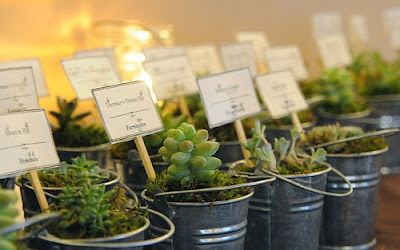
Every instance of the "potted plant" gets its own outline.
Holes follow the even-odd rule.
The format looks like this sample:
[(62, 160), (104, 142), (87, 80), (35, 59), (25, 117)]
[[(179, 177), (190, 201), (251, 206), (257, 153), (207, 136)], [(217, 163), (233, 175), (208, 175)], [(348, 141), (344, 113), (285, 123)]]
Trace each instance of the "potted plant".
[[(308, 189), (325, 190), (327, 173), (332, 169), (325, 161), (326, 151), (322, 149), (318, 149), (309, 155), (304, 154), (300, 156), (295, 149), (295, 144), (301, 133), (296, 130), (291, 130), (292, 143), (284, 138), (274, 139), (274, 149), (264, 136), (266, 127), (257, 121), (252, 132), (252, 137), (248, 144), (243, 144), (251, 153), (251, 159), (255, 168), (248, 168), (243, 161), (233, 163), (231, 171), (254, 172), (247, 175), (263, 176), (266, 171), (280, 177), (271, 185), (265, 184), (257, 188), (254, 195), (251, 199), (248, 220), (248, 233), (246, 237), (246, 249), (318, 249), (319, 230), (322, 216), (322, 207), (324, 202), (323, 195), (301, 189), (299, 185)], [(286, 178), (284, 182), (281, 177)]]
[(62, 162), (63, 161), (68, 161), (72, 158), (74, 158), (84, 153), (88, 159), (98, 161), (101, 166), (106, 166), (108, 153), (110, 146), (106, 133), (102, 127), (96, 124), (85, 125), (82, 121), (85, 117), (89, 116), (91, 112), (86, 112), (75, 115), (78, 102), (76, 98), (70, 101), (68, 101), (58, 96), (57, 101), (59, 111), (50, 111), (50, 114), (56, 119), (57, 123), (56, 125), (52, 125), (54, 140), (57, 147), (57, 151)]
[[(78, 189), (82, 187), (86, 184), (95, 185), (105, 185), (107, 189), (111, 189), (119, 182), (120, 178), (115, 172), (102, 169), (98, 166), (96, 161), (87, 160), (85, 154), (80, 155), (82, 156), (71, 159), (71, 164), (64, 162), (62, 162), (59, 168), (38, 171), (38, 175), (42, 186), (48, 200), (50, 204), (55, 201), (55, 196), (57, 196), (65, 186), (69, 186), (73, 188)], [(41, 211), (40, 210), (38, 202), (32, 186), (30, 183), (28, 175), (23, 175), (16, 178), (16, 183), (21, 189), (21, 193), (25, 215), (26, 216), (31, 216)]]
[(350, 73), (348, 71), (337, 69), (326, 71), (324, 71), (322, 76), (314, 85), (317, 90), (324, 98), (314, 109), (315, 113), (318, 116), (317, 125), (327, 125), (339, 122), (343, 125), (353, 125), (357, 123), (357, 119), (369, 116), (370, 114), (370, 110), (367, 106), (364, 98), (358, 94), (355, 83), (352, 78)]
[[(400, 60), (390, 63), (384, 60), (378, 52), (370, 52), (366, 51), (358, 55), (354, 60), (352, 64), (349, 68), (357, 82), (362, 95), (365, 96), (369, 106), (375, 110), (374, 119), (370, 119), (368, 129), (383, 129), (387, 128), (400, 127)], [(384, 155), (384, 165), (381, 170), (383, 174), (400, 173), (400, 156), (394, 151)], [(396, 150), (400, 145), (400, 135), (397, 135), (387, 138), (390, 150)]]
[(126, 242), (139, 241), (143, 240), (145, 231), (149, 226), (149, 221), (146, 217), (146, 212), (139, 209), (139, 205), (128, 199), (125, 194), (125, 190), (117, 186), (107, 192), (105, 184), (98, 186), (85, 183), (82, 188), (78, 189), (67, 186), (63, 188), (61, 193), (57, 196), (58, 204), (53, 210), (59, 211), (60, 217), (58, 220), (46, 227), (48, 232), (39, 234), (37, 245), (38, 249), (51, 249), (55, 248), (82, 249), (86, 247), (85, 243), (99, 243), (124, 241)]
[[(337, 144), (326, 147), (327, 153), (327, 162), (340, 171), (351, 181), (354, 191), (350, 196), (339, 199), (335, 197), (325, 197), (322, 228), (321, 226), (320, 248), (325, 249), (340, 248), (363, 249), (371, 249), (376, 245), (375, 232), (375, 228), (376, 214), (378, 202), (378, 192), (380, 180), (379, 168), (381, 167), (383, 153), (388, 150), (387, 144), (383, 136), (373, 136)], [(330, 126), (316, 127), (307, 133), (304, 141), (301, 142), (302, 145), (316, 145), (356, 136), (362, 136), (364, 133), (362, 129), (358, 127), (341, 127), (338, 125), (328, 125)], [(346, 189), (346, 184), (330, 173), (328, 173), (327, 191), (340, 191)]]
[[(0, 188), (0, 229), (3, 229), (15, 223), (15, 220), (18, 214), (18, 210), (16, 209), (15, 204), (17, 202), (18, 198), (17, 194), (12, 190), (5, 190)], [(17, 250), (17, 232), (13, 232), (1, 235), (0, 236), (0, 249), (7, 250)]]
[(176, 226), (176, 230), (173, 240), (174, 249), (208, 248), (229, 249), (241, 249), (244, 245), (244, 237), (246, 230), (248, 201), (254, 192), (244, 184), (245, 180), (241, 178), (232, 178), (216, 169), (221, 165), (221, 160), (213, 156), (219, 148), (218, 142), (208, 141), (208, 131), (203, 129), (196, 131), (193, 125), (182, 123), (178, 128), (168, 130), (164, 145), (158, 150), (164, 161), (170, 164), (167, 170), (158, 175), (155, 180), (148, 181), (147, 189), (142, 192), (143, 199), (155, 209), (169, 216)]

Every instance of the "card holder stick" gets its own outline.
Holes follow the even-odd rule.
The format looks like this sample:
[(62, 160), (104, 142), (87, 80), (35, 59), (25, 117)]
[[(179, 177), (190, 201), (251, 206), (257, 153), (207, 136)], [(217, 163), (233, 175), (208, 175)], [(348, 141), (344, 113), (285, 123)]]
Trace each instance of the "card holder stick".
[[(291, 116), (292, 122), (296, 130), (301, 131), (299, 132), (303, 131), (303, 127), (302, 126), (299, 118), (297, 113), (296, 112), (292, 112), (294, 113), (291, 113)], [(301, 140), (305, 141), (306, 139), (305, 135), (304, 133), (300, 135)]]
[(184, 96), (180, 96), (178, 99), (179, 108), (182, 114), (186, 115), (188, 119), (188, 122), (191, 123), (192, 121), (192, 117), (190, 111), (190, 110)]
[(29, 173), (29, 177), (36, 196), (42, 212), (48, 212), (49, 205), (45, 195), (38, 176), (37, 171), (30, 171)]
[[(235, 122), (234, 120), (234, 125), (237, 135), (239, 142), (247, 143), (247, 139), (241, 120), (236, 120)], [(243, 155), (245, 159), (245, 162), (248, 167), (253, 167), (253, 164), (250, 159), (251, 155), (251, 153), (246, 149), (245, 149), (242, 145), (241, 148)]]
[(138, 150), (145, 169), (147, 175), (150, 180), (155, 180), (156, 176), (156, 174), (149, 156), (147, 149), (145, 145), (142, 137), (139, 136), (134, 138), (134, 141)]

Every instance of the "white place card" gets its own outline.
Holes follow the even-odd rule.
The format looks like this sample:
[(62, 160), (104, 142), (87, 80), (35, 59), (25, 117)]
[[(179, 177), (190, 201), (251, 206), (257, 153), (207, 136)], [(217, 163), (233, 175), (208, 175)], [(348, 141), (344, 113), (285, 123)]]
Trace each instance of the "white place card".
[(265, 52), (265, 59), (268, 69), (268, 71), (273, 72), (287, 70), (291, 70), (294, 75), (296, 80), (304, 80), (310, 78), (304, 62), (301, 52), (297, 46), (281, 46), (279, 47), (272, 47), (268, 48)]
[(176, 57), (170, 58), (147, 62), (144, 63), (144, 67), (151, 77), (154, 90), (158, 100), (163, 100), (170, 99), (175, 97), (193, 94), (198, 92), (198, 90), (195, 77), (189, 61), (186, 56), (180, 56)]
[(342, 33), (328, 36), (317, 38), (317, 43), (320, 53), (323, 64), (325, 69), (329, 69), (342, 67), (346, 66), (352, 62), (352, 58), (351, 57), (350, 52), (347, 41)]
[(38, 109), (39, 105), (37, 96), (33, 71), (31, 67), (23, 67), (21, 68), (0, 69), (0, 113), (8, 113), (21, 111), (29, 109)]
[(142, 53), (143, 53), (145, 57), (145, 61), (151, 61), (163, 59), (172, 57), (176, 57), (185, 55), (185, 48), (182, 46), (171, 46), (167, 47), (156, 47), (143, 49)]
[(6, 114), (0, 115), (0, 156), (2, 160), (2, 166), (0, 169), (0, 175), (2, 178), (21, 174), (29, 171), (54, 167), (58, 166), (60, 162), (55, 146), (49, 124), (44, 109), (39, 109)]
[(240, 68), (249, 67), (252, 76), (257, 75), (257, 70), (256, 57), (254, 47), (252, 42), (242, 42), (238, 43), (234, 43), (222, 45), (220, 47), (220, 51), (223, 63), (225, 70), (235, 70)]
[(383, 15), (383, 23), (385, 31), (389, 33), (392, 31), (394, 25), (399, 22), (400, 18), (400, 8), (398, 7), (394, 8), (388, 8), (384, 10)]
[(336, 12), (321, 12), (319, 13), (314, 13), (312, 16), (313, 29), (314, 33), (314, 37), (317, 38), (344, 32), (342, 30), (342, 18), (340, 13)]
[(69, 80), (72, 85), (79, 100), (84, 100), (92, 98), (91, 90), (95, 88), (121, 83), (117, 75), (114, 71), (112, 65), (107, 57), (94, 57), (92, 58), (83, 58), (65, 59), (60, 61)]
[(120, 142), (132, 140), (135, 137), (148, 135), (163, 130), (163, 125), (158, 112), (153, 102), (147, 85), (142, 81), (122, 83), (118, 85), (110, 86), (94, 89), (92, 90), (94, 98), (102, 119), (105, 128), (111, 142), (113, 144)]
[(32, 58), (28, 59), (25, 59), (12, 61), (0, 62), (0, 69), (14, 68), (25, 67), (30, 67), (32, 68), (36, 86), (36, 90), (38, 97), (44, 97), (49, 96), (49, 92), (48, 92), (45, 80), (41, 66), (40, 62), (38, 58)]
[(271, 115), (274, 119), (278, 119), (288, 115), (294, 112), (297, 112), (308, 108), (307, 103), (300, 89), (297, 84), (292, 72), (290, 71), (280, 71), (282, 72), (277, 72), (260, 75), (256, 77), (256, 84), (263, 101), (266, 105)]
[(257, 98), (249, 68), (244, 68), (203, 77), (197, 79), (201, 98), (204, 106), (208, 122), (210, 128), (218, 127), (232, 122), (252, 116), (260, 112), (261, 108)]
[(353, 41), (359, 43), (366, 45), (368, 42), (368, 35), (367, 20), (365, 16), (363, 15), (352, 15), (350, 18), (349, 22), (349, 26), (350, 34), (352, 38)]
[(394, 22), (391, 27), (392, 29), (390, 33), (390, 39), (391, 45), (393, 49), (399, 49), (400, 47), (400, 19), (399, 22)]
[(105, 57), (109, 58), (110, 61), (116, 74), (119, 76), (119, 69), (117, 63), (116, 57), (115, 56), (115, 52), (114, 48), (100, 48), (96, 49), (92, 49), (76, 51), (74, 53), (74, 58), (79, 58), (98, 57)]
[(234, 35), (236, 40), (240, 42), (249, 41), (253, 43), (255, 49), (256, 57), (258, 61), (263, 61), (264, 52), (269, 46), (269, 41), (268, 41), (266, 33), (262, 31), (239, 31), (241, 32), (236, 32)]
[(202, 75), (213, 74), (218, 73), (223, 71), (222, 66), (221, 60), (220, 60), (217, 48), (215, 45), (200, 45), (198, 46), (192, 46), (186, 47), (186, 53), (188, 57), (192, 67), (193, 71), (198, 75)]

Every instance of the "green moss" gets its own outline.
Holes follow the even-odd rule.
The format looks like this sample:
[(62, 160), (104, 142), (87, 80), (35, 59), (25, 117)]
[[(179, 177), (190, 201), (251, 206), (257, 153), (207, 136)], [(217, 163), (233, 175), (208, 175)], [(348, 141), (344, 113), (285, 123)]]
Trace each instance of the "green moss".
[[(258, 120), (260, 120), (262, 124), (266, 125), (268, 127), (272, 127), (272, 128), (276, 127), (285, 126), (292, 126), (293, 124), (292, 120), (290, 116), (286, 116), (282, 118), (278, 119), (273, 119), (267, 111), (266, 111), (259, 114), (252, 118), (253, 121)], [(315, 117), (311, 110), (307, 109), (299, 112), (297, 114), (301, 123), (306, 123), (315, 121)]]

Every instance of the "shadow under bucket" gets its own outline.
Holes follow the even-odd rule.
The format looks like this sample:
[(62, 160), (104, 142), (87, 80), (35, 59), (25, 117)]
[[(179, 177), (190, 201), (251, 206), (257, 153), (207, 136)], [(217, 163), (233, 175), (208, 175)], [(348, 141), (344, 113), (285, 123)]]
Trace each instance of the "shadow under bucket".
[[(327, 162), (340, 171), (352, 182), (353, 192), (350, 196), (339, 199), (334, 197), (325, 197), (325, 203), (323, 213), (323, 220), (321, 229), (320, 244), (320, 249), (371, 249), (376, 245), (375, 232), (376, 213), (378, 202), (378, 192), (380, 181), (380, 174), (379, 170), (383, 160), (383, 153), (389, 149), (384, 147), (384, 149), (366, 153), (354, 154), (328, 154), (327, 158)], [(332, 174), (328, 174), (327, 191), (339, 192), (347, 188), (347, 184)]]

